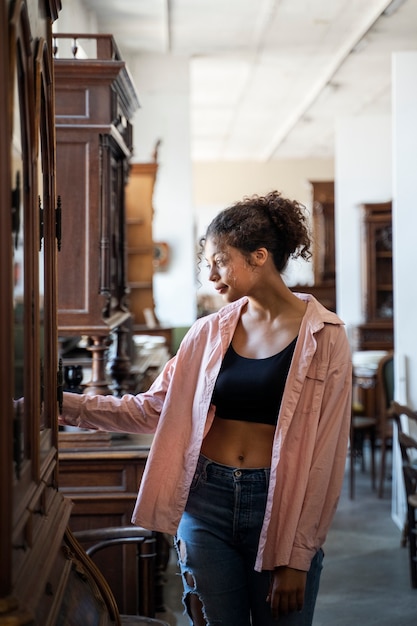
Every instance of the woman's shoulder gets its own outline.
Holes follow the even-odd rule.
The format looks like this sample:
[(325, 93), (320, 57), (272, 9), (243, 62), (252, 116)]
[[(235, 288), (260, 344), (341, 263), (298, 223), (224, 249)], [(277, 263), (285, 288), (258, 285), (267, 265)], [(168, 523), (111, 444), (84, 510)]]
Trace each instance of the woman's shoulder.
[(326, 323), (338, 326), (343, 326), (345, 325), (343, 321), (336, 312), (332, 311), (324, 306), (316, 297), (308, 293), (295, 293), (296, 296), (307, 302), (306, 316), (312, 321), (319, 324)]
[(243, 298), (234, 302), (226, 304), (217, 311), (206, 315), (197, 319), (192, 325), (185, 336), (182, 342), (184, 345), (206, 340), (208, 336), (221, 334), (224, 329), (229, 325), (234, 326), (240, 314), (242, 307), (246, 304), (247, 298)]
[(198, 330), (205, 326), (211, 326), (220, 323), (225, 320), (239, 316), (242, 308), (247, 303), (247, 298), (243, 297), (233, 302), (224, 305), (216, 311), (199, 318), (195, 321), (190, 330), (194, 328)]

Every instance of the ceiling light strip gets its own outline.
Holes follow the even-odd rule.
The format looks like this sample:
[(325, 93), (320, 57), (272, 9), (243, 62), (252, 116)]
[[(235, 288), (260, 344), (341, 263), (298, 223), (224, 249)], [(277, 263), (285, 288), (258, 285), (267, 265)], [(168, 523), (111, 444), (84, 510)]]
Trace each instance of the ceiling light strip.
[(320, 78), (314, 84), (304, 99), (273, 136), (263, 152), (261, 156), (261, 160), (268, 161), (272, 159), (274, 154), (285, 138), (303, 116), (304, 116), (320, 94), (324, 87), (329, 83), (351, 52), (369, 31), (391, 3), (393, 0), (382, 0), (365, 18), (361, 25), (344, 46), (323, 71)]

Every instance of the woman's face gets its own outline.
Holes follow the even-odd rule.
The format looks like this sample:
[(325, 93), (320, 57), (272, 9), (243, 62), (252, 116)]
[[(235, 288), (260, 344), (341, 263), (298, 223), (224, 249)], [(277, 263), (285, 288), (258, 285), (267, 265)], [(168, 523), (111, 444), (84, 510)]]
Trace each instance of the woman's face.
[(256, 267), (249, 264), (245, 256), (236, 248), (226, 245), (219, 246), (213, 239), (208, 238), (205, 244), (205, 257), (207, 261), (209, 270), (209, 280), (213, 283), (216, 290), (228, 302), (232, 302), (246, 295), (250, 295), (252, 288), (256, 282), (257, 278)]

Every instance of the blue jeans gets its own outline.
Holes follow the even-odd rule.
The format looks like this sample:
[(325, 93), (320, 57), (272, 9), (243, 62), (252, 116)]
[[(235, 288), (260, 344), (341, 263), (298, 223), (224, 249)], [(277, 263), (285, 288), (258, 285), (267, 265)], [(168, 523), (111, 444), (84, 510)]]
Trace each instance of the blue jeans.
[(218, 464), (200, 455), (186, 507), (178, 529), (175, 541), (184, 588), (184, 604), (187, 611), (187, 598), (190, 593), (196, 593), (203, 605), (203, 613), (208, 626), (278, 626), (311, 626), (322, 567), (323, 553), (321, 549), (314, 557), (308, 575), (303, 610), (280, 617), (278, 622), (271, 617), (270, 605), (266, 601), (269, 589), (270, 571), (256, 572), (254, 566), (266, 503), (270, 469), (240, 469)]

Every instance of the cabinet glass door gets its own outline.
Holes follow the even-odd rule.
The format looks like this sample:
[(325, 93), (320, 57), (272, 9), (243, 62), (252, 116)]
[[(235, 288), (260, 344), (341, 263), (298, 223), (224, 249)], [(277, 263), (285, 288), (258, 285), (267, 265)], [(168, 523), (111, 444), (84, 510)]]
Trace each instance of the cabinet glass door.
[(40, 442), (41, 460), (46, 457), (53, 440), (53, 433), (56, 429), (56, 390), (57, 381), (56, 362), (56, 329), (53, 273), (55, 269), (56, 241), (57, 230), (56, 226), (54, 178), (48, 174), (54, 170), (54, 140), (52, 94), (52, 75), (46, 41), (41, 38), (38, 42), (35, 69), (35, 109), (38, 115), (37, 123), (38, 131), (37, 154), (37, 184), (39, 219), (38, 256), (39, 261), (38, 306), (39, 354), (40, 372), (38, 381), (40, 404), (40, 422), (41, 438)]
[(12, 66), (13, 119), (11, 155), (12, 171), (12, 224), (13, 288), (14, 342), (14, 389), (13, 393), (14, 405), (13, 434), (14, 439), (13, 452), (15, 478), (20, 479), (25, 459), (30, 458), (29, 441), (29, 421), (27, 417), (29, 409), (27, 398), (29, 382), (28, 372), (30, 359), (28, 348), (31, 332), (30, 325), (31, 283), (29, 269), (30, 265), (28, 232), (27, 223), (30, 212), (30, 198), (29, 187), (31, 179), (31, 173), (29, 165), (30, 125), (26, 113), (30, 105), (30, 62), (29, 33), (25, 23), (25, 13), (16, 16), (15, 30), (12, 39)]

